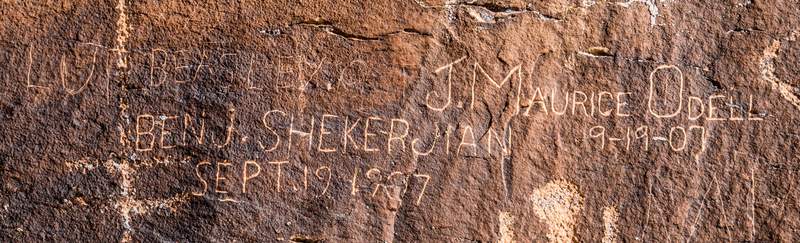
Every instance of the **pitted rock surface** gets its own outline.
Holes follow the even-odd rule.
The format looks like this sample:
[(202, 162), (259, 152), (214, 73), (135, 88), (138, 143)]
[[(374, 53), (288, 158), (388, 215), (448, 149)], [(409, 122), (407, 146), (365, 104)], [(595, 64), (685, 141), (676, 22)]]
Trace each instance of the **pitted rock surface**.
[(751, 1), (680, 1), (660, 0), (596, 1), (447, 0), (295, 1), (32, 1), (0, 0), (0, 231), (3, 242), (56, 241), (148, 242), (155, 241), (372, 242), (713, 242), (798, 242), (800, 238), (800, 5), (797, 0)]

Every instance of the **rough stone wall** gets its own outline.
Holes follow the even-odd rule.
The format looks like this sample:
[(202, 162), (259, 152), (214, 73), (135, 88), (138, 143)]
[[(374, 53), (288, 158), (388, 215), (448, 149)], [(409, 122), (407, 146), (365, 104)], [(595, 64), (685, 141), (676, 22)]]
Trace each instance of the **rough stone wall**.
[(682, 1), (674, 0), (583, 1), (383, 0), (355, 1), (304, 0), (294, 1), (40, 1), (0, 0), (0, 241), (113, 241), (482, 242), (555, 242), (800, 241), (800, 71), (800, 1)]

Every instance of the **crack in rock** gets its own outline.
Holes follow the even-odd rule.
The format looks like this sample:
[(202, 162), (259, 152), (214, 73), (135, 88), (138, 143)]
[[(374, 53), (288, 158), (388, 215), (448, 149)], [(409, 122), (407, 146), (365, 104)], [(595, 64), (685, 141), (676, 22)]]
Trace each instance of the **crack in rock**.
[(321, 29), (330, 34), (338, 36), (347, 39), (357, 41), (384, 41), (386, 37), (387, 37), (399, 34), (406, 34), (427, 37), (432, 37), (432, 34), (419, 30), (411, 28), (406, 28), (399, 30), (380, 34), (373, 36), (351, 33), (339, 27), (333, 22), (326, 20), (315, 20), (311, 21), (302, 21), (288, 25), (291, 27), (296, 26), (308, 26)]
[[(521, 14), (533, 14), (538, 19), (550, 22), (560, 22), (562, 19), (552, 16), (544, 14), (536, 10), (530, 5), (524, 8), (509, 6), (504, 6), (493, 3), (485, 3), (477, 4), (473, 1), (471, 2), (456, 4), (454, 6), (468, 7), (467, 9), (469, 14), (478, 21), (484, 23), (493, 23), (497, 22), (495, 19), (501, 20)], [(481, 10), (481, 13), (477, 13), (475, 9)]]
[(744, 28), (736, 27), (736, 28), (726, 31), (726, 33), (724, 34), (728, 35), (732, 33), (742, 33), (759, 32), (763, 30), (757, 29), (749, 28)]
[(481, 23), (495, 23), (501, 20), (512, 17), (516, 15), (529, 13), (535, 15), (538, 19), (546, 21), (558, 22), (562, 21), (561, 19), (553, 16), (547, 15), (535, 10), (530, 6), (523, 8), (522, 7), (506, 6), (495, 3), (478, 3), (477, 0), (470, 0), (466, 1), (460, 0), (448, 0), (442, 5), (435, 6), (428, 4), (424, 1), (420, 0), (414, 0), (418, 5), (426, 9), (440, 8), (444, 10), (448, 22), (451, 23), (456, 20), (455, 9), (459, 7), (466, 7), (469, 15)]
[(590, 47), (586, 52), (582, 51), (578, 51), (577, 54), (588, 57), (595, 58), (613, 58), (614, 54), (607, 48), (603, 47)]

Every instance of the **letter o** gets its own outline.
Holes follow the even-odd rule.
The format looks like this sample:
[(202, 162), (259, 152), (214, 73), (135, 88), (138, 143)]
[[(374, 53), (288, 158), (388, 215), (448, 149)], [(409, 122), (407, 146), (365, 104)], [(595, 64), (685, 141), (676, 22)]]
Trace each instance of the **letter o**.
[[(673, 65), (662, 65), (657, 67), (654, 71), (651, 72), (649, 76), (649, 84), (648, 107), (648, 111), (654, 116), (658, 118), (667, 118), (677, 116), (680, 112), (682, 108), (683, 95), (684, 85), (684, 77), (681, 70), (677, 67)], [(663, 69), (674, 69), (678, 71), (680, 82), (680, 88), (678, 96), (678, 100), (679, 102), (678, 107), (673, 113), (666, 115), (657, 114), (653, 109), (652, 105), (653, 101), (654, 81), (654, 77), (655, 73)]]

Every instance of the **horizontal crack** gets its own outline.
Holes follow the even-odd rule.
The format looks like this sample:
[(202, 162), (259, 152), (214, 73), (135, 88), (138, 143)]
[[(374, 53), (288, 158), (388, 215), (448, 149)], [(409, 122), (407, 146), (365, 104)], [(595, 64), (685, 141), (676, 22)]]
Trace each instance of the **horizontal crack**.
[(530, 5), (524, 8), (511, 6), (505, 6), (494, 3), (475, 3), (472, 2), (468, 3), (462, 3), (449, 6), (460, 6), (475, 7), (482, 8), (492, 13), (496, 18), (500, 19), (519, 14), (523, 14), (532, 13), (538, 18), (545, 21), (551, 21), (558, 22), (563, 20), (552, 15), (542, 13), (534, 9)]
[(429, 37), (434, 36), (430, 33), (419, 30), (411, 28), (404, 28), (401, 32), (407, 33), (409, 34), (413, 34), (425, 36)]
[(726, 34), (735, 33), (746, 33), (755, 32), (759, 32), (763, 31), (763, 30), (756, 28), (745, 28), (737, 27), (733, 29), (727, 31)]
[(504, 13), (519, 12), (528, 11), (528, 9), (510, 6), (504, 6), (494, 3), (464, 3), (458, 5), (481, 7), (495, 13)]
[(401, 30), (394, 31), (380, 34), (374, 36), (364, 35), (349, 32), (339, 27), (334, 23), (327, 20), (313, 20), (311, 21), (303, 21), (291, 24), (289, 26), (309, 26), (322, 29), (331, 34), (339, 36), (348, 39), (358, 41), (383, 41), (387, 37), (394, 35), (403, 33), (408, 34), (429, 37), (434, 36), (430, 33), (419, 30), (411, 28), (405, 28)]
[(338, 27), (331, 22), (326, 20), (314, 20), (312, 21), (304, 21), (292, 24), (289, 26), (298, 26), (296, 25), (305, 26), (309, 26), (323, 29), (328, 33), (336, 35), (349, 39), (361, 41), (371, 41), (382, 40), (378, 37), (374, 37), (350, 33)]

